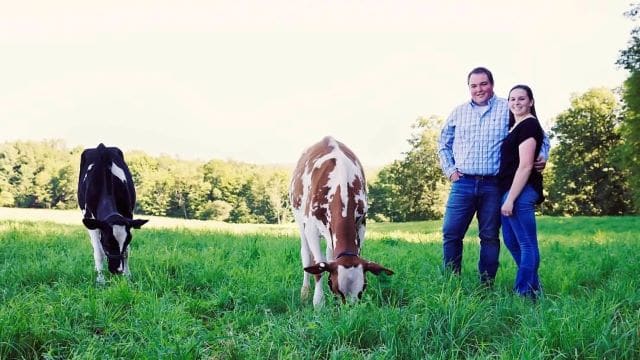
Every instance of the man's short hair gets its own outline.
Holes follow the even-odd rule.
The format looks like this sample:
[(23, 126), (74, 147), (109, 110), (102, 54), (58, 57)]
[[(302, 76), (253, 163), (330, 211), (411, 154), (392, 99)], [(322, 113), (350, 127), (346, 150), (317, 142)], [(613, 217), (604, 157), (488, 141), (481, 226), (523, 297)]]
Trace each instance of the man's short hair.
[(493, 77), (491, 71), (484, 67), (477, 67), (470, 71), (468, 75), (467, 80), (467, 84), (469, 84), (470, 76), (473, 74), (486, 74), (490, 83), (493, 85), (494, 83)]

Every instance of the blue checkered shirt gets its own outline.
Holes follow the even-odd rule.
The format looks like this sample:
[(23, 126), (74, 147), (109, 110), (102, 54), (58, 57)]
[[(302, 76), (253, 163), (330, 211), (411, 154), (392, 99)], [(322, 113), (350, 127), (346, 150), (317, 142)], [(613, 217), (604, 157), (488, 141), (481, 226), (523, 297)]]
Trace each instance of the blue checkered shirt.
[[(464, 174), (483, 175), (497, 175), (499, 170), (501, 145), (503, 140), (508, 134), (509, 113), (507, 100), (494, 95), (488, 102), (488, 107), (482, 108), (470, 101), (456, 107), (448, 117), (440, 135), (438, 150), (441, 167), (445, 175), (449, 178), (456, 169)], [(549, 141), (545, 133), (541, 151), (541, 155), (548, 160)]]

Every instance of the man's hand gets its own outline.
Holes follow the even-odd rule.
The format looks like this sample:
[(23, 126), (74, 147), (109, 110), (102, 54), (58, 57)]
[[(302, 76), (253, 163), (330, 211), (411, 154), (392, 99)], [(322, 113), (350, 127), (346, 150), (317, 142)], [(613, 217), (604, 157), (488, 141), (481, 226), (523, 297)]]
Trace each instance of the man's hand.
[(451, 182), (455, 182), (459, 180), (462, 175), (462, 174), (457, 170), (453, 172), (450, 177)]
[(540, 155), (536, 160), (535, 159), (534, 166), (535, 170), (541, 173), (542, 173), (544, 169), (546, 166), (546, 161), (543, 156)]

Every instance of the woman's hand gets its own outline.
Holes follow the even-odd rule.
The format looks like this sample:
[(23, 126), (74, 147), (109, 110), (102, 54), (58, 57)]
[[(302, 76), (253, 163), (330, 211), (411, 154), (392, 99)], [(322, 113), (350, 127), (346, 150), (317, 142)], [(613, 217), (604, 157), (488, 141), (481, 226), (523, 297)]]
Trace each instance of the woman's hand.
[(501, 210), (501, 214), (504, 216), (512, 216), (513, 212), (513, 205), (514, 207), (513, 201), (508, 201), (508, 200), (502, 205)]

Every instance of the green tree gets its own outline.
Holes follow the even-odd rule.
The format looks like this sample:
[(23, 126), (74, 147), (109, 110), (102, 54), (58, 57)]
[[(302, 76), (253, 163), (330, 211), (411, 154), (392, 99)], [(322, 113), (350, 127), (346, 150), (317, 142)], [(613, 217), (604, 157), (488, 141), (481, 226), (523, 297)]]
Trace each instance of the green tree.
[(234, 204), (229, 216), (228, 220), (233, 223), (253, 223), (257, 222), (255, 218), (251, 213), (251, 211), (245, 199), (239, 198), (235, 204)]
[(203, 165), (204, 181), (210, 185), (210, 193), (209, 200), (214, 201), (219, 200), (232, 205), (233, 208), (227, 220), (231, 222), (272, 223), (280, 223), (290, 220), (287, 199), (288, 180), (290, 171), (281, 167), (273, 166), (259, 166), (232, 161), (228, 162), (217, 160), (212, 160)]
[(437, 140), (442, 121), (439, 117), (420, 117), (413, 126), (415, 132), (408, 141), (411, 146), (404, 159), (395, 162), (381, 170), (375, 183), (371, 183), (369, 192), (370, 212), (372, 217), (379, 220), (404, 221), (435, 219), (442, 216), (442, 207), (446, 186), (446, 182), (442, 174), (437, 153)]
[(142, 152), (137, 151), (125, 154), (125, 158), (131, 173), (136, 189), (137, 200), (135, 212), (138, 213), (159, 216), (166, 216), (170, 201), (170, 193), (173, 183), (170, 172), (165, 168), (161, 167), (159, 160), (152, 157)]
[(62, 208), (75, 207), (75, 201), (75, 184), (77, 180), (77, 170), (72, 164), (72, 157), (77, 156), (78, 150), (68, 151), (63, 141), (57, 140), (49, 140), (40, 142), (26, 141), (17, 141), (0, 145), (0, 184), (3, 188), (0, 193), (0, 199), (2, 205), (9, 206), (43, 208), (50, 208), (55, 207)]
[(214, 200), (206, 203), (200, 210), (196, 216), (201, 220), (209, 220), (226, 221), (229, 217), (233, 208), (232, 205), (222, 200)]
[(48, 187), (50, 189), (51, 197), (51, 207), (62, 209), (72, 209), (77, 207), (77, 184), (79, 162), (75, 167), (69, 163), (60, 168), (56, 174), (50, 179)]
[(273, 173), (267, 178), (266, 186), (264, 192), (266, 198), (268, 203), (272, 222), (279, 224), (286, 223), (291, 220), (291, 210), (289, 206), (288, 195), (289, 176), (289, 171), (280, 170)]
[[(621, 51), (617, 63), (631, 73), (625, 82), (623, 87), (622, 94), (625, 106), (623, 110), (623, 118), (621, 128), (621, 134), (622, 140), (620, 145), (617, 150), (617, 159), (623, 168), (629, 170), (629, 176), (628, 180), (635, 210), (636, 212), (640, 212), (640, 157), (638, 149), (640, 149), (640, 27), (636, 26), (631, 33), (631, 38), (628, 44), (628, 48)], [(624, 14), (633, 21), (637, 20), (640, 12), (640, 4), (631, 4), (631, 10)]]
[(547, 182), (551, 209), (554, 213), (573, 215), (606, 215), (623, 214), (629, 210), (630, 204), (625, 183), (625, 172), (617, 166), (613, 160), (613, 150), (620, 144), (620, 137), (617, 127), (619, 116), (619, 106), (613, 92), (604, 88), (592, 89), (581, 95), (572, 97), (570, 108), (559, 115), (552, 130), (552, 137), (557, 139), (558, 145), (551, 150), (550, 161), (555, 164), (551, 173), (552, 178)]
[(235, 203), (239, 192), (249, 174), (253, 173), (252, 168), (246, 164), (232, 161), (228, 162), (220, 160), (212, 160), (204, 164), (203, 171), (204, 181), (211, 185), (211, 194), (212, 200), (222, 200), (231, 203)]
[(279, 168), (262, 166), (255, 169), (254, 175), (248, 179), (246, 184), (241, 188), (242, 192), (238, 195), (245, 199), (252, 213), (257, 221), (265, 221), (268, 223), (276, 223), (280, 224), (289, 220), (290, 209), (288, 207), (288, 192), (289, 172)]
[(369, 217), (376, 221), (402, 221), (406, 218), (403, 213), (402, 196), (402, 181), (399, 177), (402, 173), (403, 161), (397, 160), (392, 163), (382, 168), (378, 174), (376, 180), (369, 185)]
[(15, 206), (15, 196), (16, 190), (12, 181), (14, 175), (13, 166), (13, 162), (15, 158), (15, 150), (10, 143), (5, 143), (0, 145), (0, 206), (7, 206), (11, 207)]
[(180, 161), (172, 158), (162, 157), (160, 166), (166, 169), (172, 178), (170, 189), (170, 199), (167, 211), (168, 216), (188, 218), (195, 218), (197, 213), (202, 209), (209, 200), (211, 185), (203, 180), (203, 167), (201, 163), (193, 161)]

